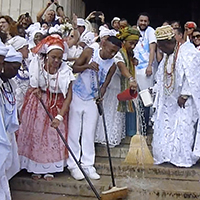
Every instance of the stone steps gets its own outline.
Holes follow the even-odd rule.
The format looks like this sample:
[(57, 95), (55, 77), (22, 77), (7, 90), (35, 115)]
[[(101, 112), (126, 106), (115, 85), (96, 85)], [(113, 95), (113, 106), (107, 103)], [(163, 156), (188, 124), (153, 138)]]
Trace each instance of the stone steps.
[[(116, 177), (116, 186), (121, 187), (128, 186), (129, 192), (128, 200), (140, 199), (141, 200), (167, 200), (200, 199), (200, 185), (199, 181), (176, 180), (166, 179), (150, 178), (128, 177)], [(23, 171), (16, 176), (12, 179), (10, 183), (12, 191), (22, 191), (26, 192), (37, 193), (52, 194), (52, 198), (55, 197), (55, 200), (57, 200), (55, 195), (60, 195), (57, 199), (67, 197), (62, 195), (73, 195), (73, 196), (77, 195), (77, 199), (81, 200), (80, 196), (83, 197), (89, 197), (96, 198), (85, 180), (81, 181), (75, 181), (67, 172), (61, 173), (56, 174), (54, 180), (48, 182), (43, 179), (36, 181), (32, 180), (29, 174)], [(111, 182), (110, 176), (101, 176), (101, 180), (92, 180), (93, 183), (98, 192), (100, 193), (107, 190)]]
[(12, 191), (11, 197), (12, 195), (12, 200), (96, 200), (96, 198), (90, 197), (73, 196), (67, 195), (50, 194), (44, 193), (31, 192), (19, 191)]
[[(177, 200), (200, 199), (200, 185), (199, 181), (200, 177), (200, 163), (198, 163), (194, 166), (190, 168), (179, 168), (169, 164), (165, 164), (157, 166), (155, 165), (145, 165), (141, 166), (124, 164), (124, 159), (129, 149), (130, 141), (131, 137), (126, 137), (119, 146), (111, 149), (113, 168), (117, 186), (120, 187), (128, 186), (129, 192), (128, 200)], [(45, 199), (52, 200), (75, 200), (73, 199), (82, 200), (90, 200), (97, 199), (86, 181), (76, 181), (70, 176), (68, 170), (66, 170), (62, 173), (55, 174), (55, 179), (49, 182), (42, 179), (35, 181), (31, 179), (30, 174), (23, 170), (14, 177), (10, 182), (13, 199), (11, 200), (25, 200), (23, 199), (36, 200)], [(105, 146), (100, 145), (96, 145), (96, 157), (95, 166), (98, 172), (101, 176), (101, 180), (92, 180), (92, 182), (99, 193), (108, 190), (109, 186), (111, 185), (110, 170)], [(152, 134), (148, 134), (147, 137), (147, 143), (150, 149)]]
[[(112, 158), (112, 160), (114, 175), (118, 177), (133, 177), (131, 178), (137, 177), (146, 178), (167, 179), (178, 180), (183, 181), (181, 180), (192, 181), (199, 181), (200, 179), (200, 163), (198, 163), (190, 168), (179, 168), (167, 163), (160, 165), (143, 165), (145, 166), (129, 165), (124, 163), (124, 159), (114, 158)], [(99, 157), (97, 158), (96, 159), (95, 166), (99, 174), (109, 176), (110, 174), (110, 170), (109, 165), (108, 158)]]

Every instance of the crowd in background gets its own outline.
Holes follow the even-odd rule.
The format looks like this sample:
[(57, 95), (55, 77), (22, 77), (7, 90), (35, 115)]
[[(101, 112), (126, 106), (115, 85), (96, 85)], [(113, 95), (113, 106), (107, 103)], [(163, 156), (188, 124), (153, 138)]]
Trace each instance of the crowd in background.
[[(183, 67), (189, 62), (197, 67), (199, 62), (196, 58), (200, 49), (200, 30), (195, 22), (187, 21), (182, 28), (179, 21), (165, 22), (155, 30), (150, 25), (150, 18), (148, 13), (139, 13), (136, 24), (131, 24), (124, 18), (114, 17), (110, 23), (106, 22), (106, 17), (102, 11), (93, 11), (84, 19), (79, 17), (78, 13), (68, 16), (58, 1), (48, 1), (45, 7), (38, 12), (36, 22), (28, 12), (21, 14), (16, 21), (7, 15), (0, 16), (0, 36), (1, 40), (0, 47), (0, 126), (1, 130), (0, 137), (0, 145), (1, 149), (0, 158), (0, 198), (6, 200), (11, 199), (9, 191), (8, 180), (22, 169), (26, 169), (36, 181), (41, 178), (52, 180), (55, 172), (62, 172), (67, 165), (73, 178), (81, 181), (84, 177), (66, 148), (64, 144), (57, 134), (55, 128), (59, 128), (88, 176), (92, 179), (101, 179), (95, 168), (95, 143), (106, 145), (103, 123), (97, 108), (98, 101), (103, 102), (104, 111), (108, 135), (109, 145), (111, 149), (120, 144), (122, 139), (127, 136), (131, 137), (136, 134), (137, 126), (135, 109), (142, 109), (142, 132), (147, 133), (152, 124), (155, 131), (152, 145), (155, 164), (160, 164), (164, 162), (169, 162), (182, 167), (190, 167), (199, 159), (198, 144), (195, 144), (197, 155), (192, 155), (194, 143), (194, 132), (198, 130), (198, 114), (198, 83), (191, 86), (197, 88), (193, 95), (193, 90), (189, 91), (190, 83), (198, 73), (194, 76)], [(136, 98), (138, 92), (147, 90), (154, 94), (154, 107), (142, 104), (136, 105), (133, 100), (118, 101), (117, 95), (130, 88)], [(46, 109), (53, 118), (51, 122), (42, 104), (46, 105)], [(189, 121), (186, 116), (190, 116), (191, 121), (184, 124), (178, 117), (182, 116), (182, 120)], [(174, 117), (168, 116), (178, 112), (178, 108), (183, 109)], [(190, 137), (183, 134), (183, 130), (191, 133)], [(52, 4), (56, 4), (56, 10), (49, 9)], [(179, 91), (181, 87), (180, 97), (176, 95)], [(161, 134), (165, 130), (170, 130), (169, 132)], [(175, 73), (176, 67), (181, 69)], [(184, 109), (191, 106), (191, 110)], [(185, 145), (182, 145), (177, 141), (181, 141)], [(176, 131), (181, 134), (176, 135)]]

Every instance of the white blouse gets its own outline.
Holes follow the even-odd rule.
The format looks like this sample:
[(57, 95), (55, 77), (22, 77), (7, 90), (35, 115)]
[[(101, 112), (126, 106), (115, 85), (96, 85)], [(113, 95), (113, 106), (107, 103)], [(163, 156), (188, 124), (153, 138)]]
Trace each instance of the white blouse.
[(75, 78), (72, 72), (72, 69), (64, 62), (63, 62), (58, 70), (58, 72), (54, 74), (49, 74), (44, 68), (44, 60), (39, 58), (38, 56), (35, 56), (31, 62), (30, 65), (29, 69), (30, 75), (30, 86), (34, 88), (38, 88), (39, 87), (44, 91), (46, 91), (48, 87), (51, 93), (62, 93), (65, 99), (68, 91), (68, 88), (71, 81), (75, 80)]

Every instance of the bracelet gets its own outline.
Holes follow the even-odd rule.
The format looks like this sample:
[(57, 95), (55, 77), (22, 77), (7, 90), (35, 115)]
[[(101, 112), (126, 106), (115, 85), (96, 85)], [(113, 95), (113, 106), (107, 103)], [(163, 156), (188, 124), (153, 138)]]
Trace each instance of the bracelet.
[(185, 100), (186, 100), (190, 97), (186, 95), (185, 95), (181, 95), (181, 98)]
[(135, 80), (132, 76), (127, 79), (131, 82), (134, 82)]
[(62, 115), (59, 114), (54, 118), (57, 119), (60, 121), (64, 121), (62, 120), (64, 119)]

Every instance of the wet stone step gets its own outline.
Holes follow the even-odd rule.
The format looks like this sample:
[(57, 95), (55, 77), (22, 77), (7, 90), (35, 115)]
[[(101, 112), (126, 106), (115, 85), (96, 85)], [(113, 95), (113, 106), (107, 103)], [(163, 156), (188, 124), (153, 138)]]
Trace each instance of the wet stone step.
[[(165, 179), (182, 180), (195, 181), (199, 181), (200, 179), (200, 163), (198, 163), (192, 167), (190, 168), (180, 168), (175, 166), (168, 163), (167, 163), (160, 165), (145, 165), (141, 166), (135, 165), (129, 165), (125, 163), (124, 164), (124, 159), (114, 158), (112, 158), (113, 169), (115, 176), (124, 177), (141, 177), (150, 178)], [(110, 175), (110, 170), (109, 165), (108, 158), (97, 157), (96, 159), (95, 166), (97, 170), (98, 173), (102, 175)]]
[(50, 194), (44, 193), (33, 192), (17, 191), (12, 191), (11, 197), (12, 195), (12, 200), (96, 200), (96, 198), (90, 197), (75, 196), (67, 195)]
[[(116, 186), (121, 187), (128, 186), (129, 192), (128, 200), (133, 200), (137, 199), (142, 200), (167, 200), (200, 199), (200, 186), (199, 181), (182, 181), (166, 179), (160, 179), (132, 177), (116, 177)], [(91, 197), (96, 198), (88, 185), (85, 180), (81, 181), (76, 181), (70, 177), (68, 173), (60, 173), (56, 175), (54, 180), (48, 182), (43, 179), (35, 181), (30, 178), (30, 174), (24, 173), (20, 173), (12, 179), (10, 183), (12, 191), (21, 191), (35, 193), (45, 193), (45, 195), (50, 194), (48, 200), (54, 200), (53, 197), (56, 200), (64, 200), (66, 196), (73, 195), (73, 196), (77, 195), (77, 199), (81, 200), (80, 196), (83, 197)], [(102, 176), (100, 180), (92, 181), (99, 194), (103, 191), (108, 190), (108, 186), (110, 185), (111, 181), (109, 176)], [(61, 195), (63, 196), (54, 196), (56, 195)], [(17, 198), (13, 200), (18, 200)], [(41, 200), (36, 198), (34, 199)]]

